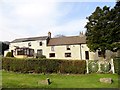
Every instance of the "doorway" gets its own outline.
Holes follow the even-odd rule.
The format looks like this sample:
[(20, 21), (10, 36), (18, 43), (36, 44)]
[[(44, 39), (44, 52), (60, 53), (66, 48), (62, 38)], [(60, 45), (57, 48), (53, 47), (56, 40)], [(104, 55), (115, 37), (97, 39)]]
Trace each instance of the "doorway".
[(85, 59), (88, 60), (89, 60), (89, 51), (85, 51)]

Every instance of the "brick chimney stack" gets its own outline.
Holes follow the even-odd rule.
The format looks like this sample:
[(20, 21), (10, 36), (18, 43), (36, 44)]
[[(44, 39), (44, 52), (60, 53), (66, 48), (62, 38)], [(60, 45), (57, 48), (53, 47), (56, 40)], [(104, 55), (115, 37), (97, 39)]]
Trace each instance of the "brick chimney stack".
[(82, 37), (84, 36), (83, 30), (82, 32), (80, 32), (79, 36)]
[(48, 32), (48, 37), (51, 38), (51, 32)]

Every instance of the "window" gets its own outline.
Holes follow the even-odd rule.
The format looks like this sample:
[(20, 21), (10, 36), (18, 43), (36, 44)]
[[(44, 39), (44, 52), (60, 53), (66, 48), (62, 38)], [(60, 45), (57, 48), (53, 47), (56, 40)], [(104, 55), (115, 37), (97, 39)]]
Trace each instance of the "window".
[(71, 57), (71, 53), (65, 53), (65, 57)]
[(51, 46), (51, 51), (54, 51), (54, 46)]
[(26, 48), (18, 48), (20, 49), (16, 49), (17, 53), (17, 55), (22, 55), (33, 56), (34, 54), (34, 49)]
[(98, 51), (98, 57), (102, 57), (102, 52), (100, 51)]
[(68, 44), (66, 47), (67, 50), (70, 50), (70, 46)]
[(37, 55), (40, 56), (42, 55), (42, 49), (38, 49), (37, 51)]
[(27, 49), (24, 49), (24, 54), (27, 55)]
[(23, 49), (17, 49), (17, 55), (24, 55), (24, 53)]
[(55, 57), (55, 53), (51, 53), (50, 52), (49, 57)]
[(31, 48), (29, 51), (29, 56), (33, 56), (34, 52), (33, 48), (32, 50)]
[(39, 46), (42, 46), (42, 42), (39, 42)]
[(29, 49), (25, 50), (28, 52), (26, 52), (28, 56), (29, 54)]
[(28, 46), (31, 46), (31, 43), (29, 41)]

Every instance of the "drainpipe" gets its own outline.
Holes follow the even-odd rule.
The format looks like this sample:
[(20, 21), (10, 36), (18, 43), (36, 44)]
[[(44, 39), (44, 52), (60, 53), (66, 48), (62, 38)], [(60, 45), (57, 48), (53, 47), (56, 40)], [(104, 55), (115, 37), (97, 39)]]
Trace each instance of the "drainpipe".
[(82, 59), (82, 52), (81, 43), (80, 45), (80, 51), (81, 61)]

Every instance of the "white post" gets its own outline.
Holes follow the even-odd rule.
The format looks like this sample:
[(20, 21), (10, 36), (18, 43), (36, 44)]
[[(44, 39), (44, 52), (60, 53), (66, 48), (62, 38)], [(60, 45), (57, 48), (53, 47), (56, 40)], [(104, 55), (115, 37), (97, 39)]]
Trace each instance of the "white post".
[(86, 63), (87, 73), (89, 73), (88, 64), (88, 60), (86, 60)]
[(101, 62), (102, 61), (98, 61), (98, 72), (101, 72), (101, 64), (100, 66)]
[(114, 67), (113, 58), (112, 60), (111, 58), (111, 69), (114, 75), (114, 72), (115, 74)]

